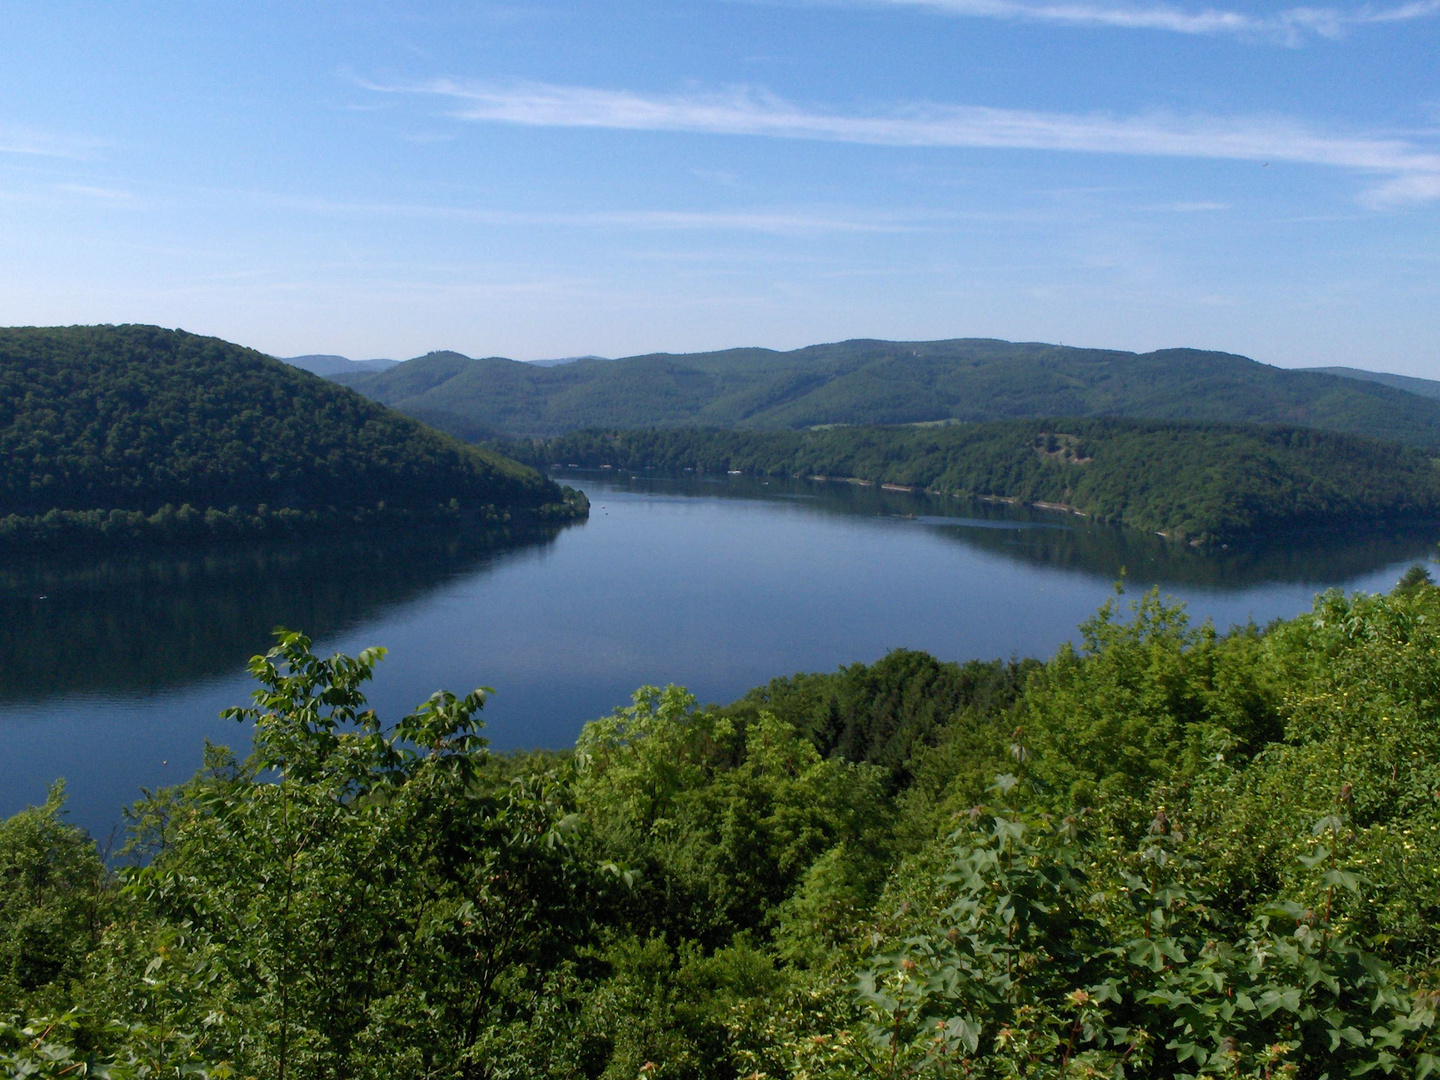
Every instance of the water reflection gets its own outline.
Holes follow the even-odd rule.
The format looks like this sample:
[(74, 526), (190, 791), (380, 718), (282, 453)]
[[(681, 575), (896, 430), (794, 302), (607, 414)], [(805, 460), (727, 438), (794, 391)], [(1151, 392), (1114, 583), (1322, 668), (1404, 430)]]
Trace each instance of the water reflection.
[[(1218, 590), (1245, 590), (1261, 584), (1313, 584), (1318, 588), (1409, 559), (1424, 561), (1435, 550), (1440, 522), (1418, 522), (1300, 532), (1264, 537), (1216, 551), (1202, 552), (1146, 533), (1090, 523), (1073, 515), (987, 502), (971, 502), (841, 482), (817, 482), (725, 476), (682, 476), (607, 471), (588, 474), (605, 486), (645, 494), (739, 499), (778, 498), (818, 514), (844, 514), (887, 519), (898, 525), (929, 529), (961, 545), (1037, 566), (1081, 573), (1112, 581), (1122, 576), (1165, 588), (1187, 586)], [(565, 470), (571, 482), (587, 470)]]
[(1382, 526), (1361, 530), (1303, 533), (1258, 539), (1211, 555), (1133, 532), (1083, 525), (1063, 532), (1036, 529), (1018, 530), (996, 535), (971, 529), (954, 529), (955, 540), (1036, 564), (1119, 578), (1122, 571), (1130, 578), (1167, 587), (1192, 586), (1238, 591), (1262, 584), (1303, 583), (1323, 587), (1335, 581), (1353, 578), (1404, 559), (1425, 560), (1436, 545), (1437, 525), (1408, 523), (1402, 526)]
[(356, 536), (318, 542), (7, 560), (0, 568), (0, 818), (44, 797), (45, 784), (59, 776), (70, 781), (72, 819), (103, 835), (141, 788), (181, 782), (198, 767), (206, 739), (244, 749), (249, 731), (217, 716), (254, 690), (243, 663), (265, 647), (277, 622), (305, 630), (327, 654), (384, 644), (390, 651), (368, 693), (380, 716), (395, 719), (440, 688), (496, 687), (485, 708), (486, 732), (498, 749), (571, 746), (582, 724), (625, 703), (640, 684), (680, 683), (706, 701), (727, 701), (777, 675), (876, 660), (895, 647), (919, 648), (945, 659), (1051, 655), (1106, 598), (1122, 565), (1136, 588), (1156, 583), (1220, 628), (1294, 616), (1323, 588), (1386, 589), (1433, 543), (1429, 530), (1287, 540), (1210, 557), (1160, 541), (1052, 514), (841, 485), (764, 482), (739, 478), (615, 476), (565, 476), (588, 490), (591, 520), (568, 530), (466, 543), (425, 533)]
[(238, 543), (195, 549), (156, 548), (105, 554), (86, 552), (12, 559), (0, 566), (0, 701), (37, 703), (54, 697), (106, 693), (153, 693), (233, 671), (253, 654), (264, 651), (277, 624), (300, 629), (316, 639), (333, 636), (396, 605), (407, 603), (456, 579), (552, 544), (561, 527), (462, 535), (438, 531), (374, 531), (326, 539)]

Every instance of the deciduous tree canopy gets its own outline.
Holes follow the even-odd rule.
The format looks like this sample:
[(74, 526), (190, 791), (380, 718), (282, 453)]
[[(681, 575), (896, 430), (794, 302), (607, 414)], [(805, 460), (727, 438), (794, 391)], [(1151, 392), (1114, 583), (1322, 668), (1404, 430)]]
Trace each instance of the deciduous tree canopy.
[(740, 1078), (959, 1078), (1429, 1076), (1440, 1062), (1435, 963), (1440, 954), (1440, 723), (1440, 589), (1414, 571), (1388, 596), (1321, 595), (1307, 615), (1262, 629), (1197, 627), (1155, 594), (1108, 603), (1048, 662), (947, 664), (910, 651), (835, 672), (778, 679), (730, 705), (703, 707), (681, 688), (640, 688), (631, 705), (585, 727), (573, 754), (490, 755), (478, 731), (486, 691), (436, 695), (393, 724), (368, 709), (363, 688), (382, 652), (321, 658), (295, 633), (250, 665), (259, 685), (252, 707), (231, 711), (253, 736), (246, 760), (215, 749), (195, 779), (135, 804), (129, 865), (108, 870), (88, 838), (63, 822), (63, 793), (0, 824), (0, 1070), (16, 1076)]
[(256, 530), (269, 525), (437, 516), (491, 518), (513, 511), (534, 513), (563, 502), (563, 492), (536, 472), (427, 428), (335, 385), (254, 352), (216, 339), (145, 326), (0, 329), (0, 539), (53, 538), (68, 534), (181, 536)]

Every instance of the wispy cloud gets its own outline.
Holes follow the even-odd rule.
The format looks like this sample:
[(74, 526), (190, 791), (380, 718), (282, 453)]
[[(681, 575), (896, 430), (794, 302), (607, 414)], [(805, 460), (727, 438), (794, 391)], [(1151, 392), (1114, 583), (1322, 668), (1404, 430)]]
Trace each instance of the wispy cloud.
[(1411, 173), (1396, 177), (1381, 184), (1367, 192), (1363, 201), (1368, 205), (1382, 209), (1404, 204), (1430, 201), (1440, 199), (1440, 173)]
[(972, 106), (913, 105), (887, 112), (857, 115), (808, 109), (762, 91), (743, 88), (715, 94), (653, 95), (595, 88), (532, 83), (506, 86), (442, 78), (411, 85), (370, 85), (373, 90), (433, 96), (447, 102), (449, 115), (461, 120), (543, 127), (583, 128), (760, 136), (903, 147), (1015, 149), (1321, 165), (1381, 176), (1370, 198), (1387, 205), (1440, 198), (1440, 155), (1403, 138), (1323, 132), (1282, 118), (1190, 116), (1159, 112), (1128, 116), (1056, 113)]
[(1225, 35), (1277, 39), (1293, 45), (1313, 36), (1337, 39), (1354, 27), (1411, 21), (1440, 15), (1440, 0), (1417, 0), (1390, 7), (1364, 6), (1353, 8), (1299, 6), (1260, 15), (1212, 7), (1192, 9), (1166, 4), (1097, 3), (1084, 0), (928, 0), (858, 0), (868, 6), (889, 6), (925, 9), (954, 16), (1074, 26), (1165, 31), (1193, 35)]
[(290, 196), (248, 192), (270, 206), (323, 214), (398, 217), (445, 220), (480, 225), (534, 227), (620, 228), (625, 230), (750, 232), (783, 235), (810, 233), (907, 233), (935, 227), (915, 217), (900, 218), (778, 210), (750, 211), (707, 211), (645, 210), (585, 212), (532, 212), (429, 204), (339, 200)]
[(53, 134), (26, 127), (0, 122), (0, 154), (26, 156), (75, 159), (87, 158), (105, 144), (98, 140), (80, 137)]
[(131, 192), (122, 189), (86, 184), (68, 183), (58, 185), (57, 190), (70, 194), (111, 203), (128, 202), (133, 198)]

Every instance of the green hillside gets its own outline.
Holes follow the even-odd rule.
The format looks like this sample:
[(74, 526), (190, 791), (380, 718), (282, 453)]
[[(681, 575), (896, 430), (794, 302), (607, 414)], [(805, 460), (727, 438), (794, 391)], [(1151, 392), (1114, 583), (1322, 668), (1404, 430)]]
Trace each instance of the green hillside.
[(180, 537), (210, 533), (262, 532), (313, 525), (414, 519), (500, 520), (511, 514), (567, 514), (563, 490), (530, 469), (426, 428), (341, 387), (255, 352), (220, 340), (146, 326), (0, 329), (0, 542), (89, 535)]
[(827, 424), (890, 424), (949, 419), (973, 421), (1043, 416), (1107, 416), (1298, 425), (1402, 441), (1440, 451), (1440, 403), (1391, 387), (1325, 373), (1278, 369), (1232, 354), (1175, 349), (1143, 354), (975, 339), (931, 342), (852, 341), (783, 352), (752, 348), (686, 355), (659, 354), (612, 360), (585, 360), (548, 368), (498, 358), (470, 359), (456, 353), (432, 353), (380, 373), (350, 373), (340, 380), (368, 396), (470, 440), (492, 435), (547, 436), (590, 427), (710, 426), (761, 429), (794, 429)]
[(1376, 383), (1428, 398), (1440, 399), (1440, 381), (1409, 376), (1380, 372), (1375, 372), (1348, 367), (1325, 367), (1306, 370), (1333, 375), (1354, 380)]
[(845, 427), (799, 432), (745, 432), (715, 429), (658, 429), (577, 432), (551, 440), (503, 445), (507, 451), (540, 465), (552, 463), (787, 476), (823, 476), (916, 487), (964, 498), (996, 498), (1073, 510), (1095, 519), (1204, 543), (1233, 540), (1260, 532), (1387, 519), (1440, 517), (1440, 470), (1424, 452), (1410, 447), (1306, 429), (1103, 419), (1072, 418), (898, 427)]

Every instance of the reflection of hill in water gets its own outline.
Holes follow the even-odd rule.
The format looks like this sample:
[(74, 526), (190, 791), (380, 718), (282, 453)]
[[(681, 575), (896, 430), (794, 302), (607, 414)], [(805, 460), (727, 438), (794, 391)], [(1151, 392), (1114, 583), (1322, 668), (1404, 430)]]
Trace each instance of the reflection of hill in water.
[(1406, 559), (1425, 560), (1434, 547), (1437, 533), (1435, 525), (1374, 528), (1365, 531), (1301, 534), (1267, 538), (1212, 554), (1204, 554), (1140, 534), (1083, 525), (1073, 529), (1036, 528), (1010, 531), (958, 527), (947, 530), (960, 542), (1032, 563), (1115, 579), (1123, 568), (1128, 579), (1137, 585), (1188, 586), (1238, 590), (1266, 584), (1309, 584), (1322, 589)]
[[(746, 499), (779, 498), (816, 512), (904, 519), (896, 523), (934, 529), (959, 543), (1022, 562), (1115, 580), (1123, 569), (1136, 585), (1187, 586), (1237, 590), (1267, 584), (1312, 584), (1318, 588), (1353, 578), (1406, 559), (1425, 560), (1434, 549), (1440, 526), (1430, 523), (1290, 534), (1265, 538), (1208, 554), (1141, 532), (1091, 524), (1065, 514), (987, 503), (974, 503), (851, 484), (772, 480), (768, 484), (747, 477), (671, 476), (652, 474), (604, 473), (600, 482), (636, 492)], [(594, 489), (594, 500), (603, 503), (603, 490)], [(597, 477), (593, 472), (583, 472), (585, 481)], [(576, 471), (566, 470), (573, 484)]]
[(162, 549), (100, 554), (82, 552), (9, 560), (0, 569), (0, 701), (39, 700), (65, 693), (150, 692), (233, 671), (252, 655), (265, 650), (276, 625), (298, 628), (317, 639), (337, 633), (391, 605), (409, 601), (458, 576), (553, 542), (559, 527), (462, 538), (416, 532), (379, 532), (322, 540), (240, 543), (197, 549)]

